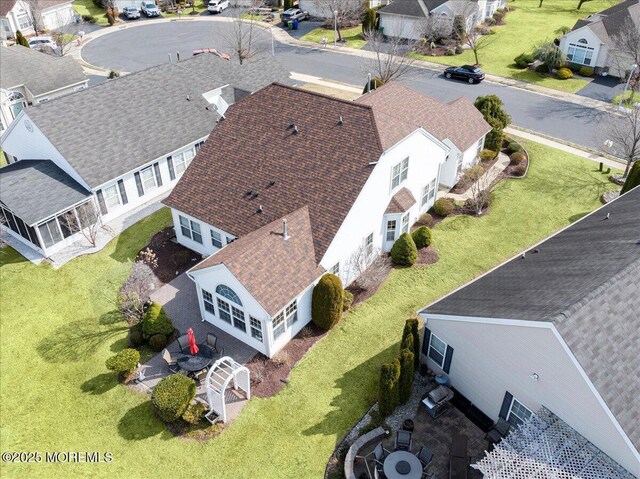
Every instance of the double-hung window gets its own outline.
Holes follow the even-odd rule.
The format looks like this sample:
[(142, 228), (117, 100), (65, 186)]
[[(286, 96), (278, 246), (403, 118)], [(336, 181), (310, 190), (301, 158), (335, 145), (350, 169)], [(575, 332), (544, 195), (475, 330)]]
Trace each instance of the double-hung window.
[(330, 268), (328, 272), (331, 274), (338, 275), (339, 275), (340, 271), (340, 262), (337, 262), (334, 266)]
[(251, 336), (261, 342), (263, 342), (262, 325), (261, 321), (251, 316), (250, 315), (250, 320)]
[(297, 309), (297, 300), (292, 301), (289, 305), (288, 304), (285, 310), (286, 321), (287, 327), (291, 327), (298, 320)]
[(111, 186), (103, 189), (104, 200), (107, 207), (110, 210), (120, 205), (120, 195), (116, 184)]
[(17, 19), (20, 31), (21, 30), (25, 30), (31, 27), (32, 25), (31, 19), (30, 19), (29, 15), (25, 12), (26, 13), (22, 13), (18, 14)]
[(150, 167), (145, 168), (140, 171), (140, 175), (145, 194), (146, 193), (153, 190), (153, 189), (157, 188), (157, 184), (155, 174), (152, 166), (148, 166)]
[(532, 411), (525, 406), (514, 397), (511, 404), (508, 415), (507, 416), (507, 420), (511, 425), (515, 427), (519, 426), (531, 417)]
[(272, 326), (273, 328), (273, 337), (275, 341), (285, 330), (285, 321), (284, 312), (280, 312), (278, 315), (273, 318)]
[(388, 222), (387, 220), (386, 237), (386, 241), (395, 241), (396, 233), (396, 229), (397, 225), (396, 224), (396, 220), (389, 220)]
[(373, 233), (371, 233), (365, 238), (364, 245), (365, 251), (367, 258), (370, 257), (373, 252)]
[(203, 289), (202, 292), (203, 300), (205, 311), (206, 311), (212, 314), (215, 314), (215, 310), (213, 301), (213, 297), (211, 293)]
[(430, 183), (423, 188), (421, 202), (421, 207), (423, 207), (429, 203), (429, 202), (435, 198), (436, 192), (436, 179), (433, 179)]
[(392, 190), (399, 186), (402, 182), (406, 180), (408, 176), (408, 171), (409, 159), (408, 157), (403, 160), (395, 165), (392, 169), (392, 179), (391, 184)]
[(409, 221), (410, 213), (408, 212), (404, 215), (403, 216), (401, 222), (401, 229), (402, 233), (408, 232), (409, 228)]
[(231, 307), (234, 327), (243, 331), (246, 332), (246, 324), (244, 311), (232, 305)]
[(201, 231), (200, 224), (184, 217), (179, 214), (179, 218), (181, 229), (182, 235), (199, 243), (203, 244), (202, 234)]
[(213, 230), (210, 230), (211, 239), (213, 247), (222, 248), (223, 244), (222, 243), (222, 239), (221, 234)]
[(438, 337), (435, 334), (431, 333), (428, 353), (428, 357), (434, 361), (442, 369), (444, 366), (447, 344)]
[(173, 157), (174, 166), (176, 174), (179, 176), (186, 170), (189, 165), (191, 161), (195, 156), (195, 148), (191, 148), (178, 154)]
[(219, 315), (222, 320), (226, 322), (231, 324), (232, 321), (231, 316), (231, 311), (229, 303), (219, 298), (217, 298), (217, 302), (219, 311)]

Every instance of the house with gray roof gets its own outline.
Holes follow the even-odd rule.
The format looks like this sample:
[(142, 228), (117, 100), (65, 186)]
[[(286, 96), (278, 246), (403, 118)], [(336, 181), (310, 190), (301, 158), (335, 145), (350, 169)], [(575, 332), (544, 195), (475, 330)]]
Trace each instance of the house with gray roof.
[[(228, 106), (274, 81), (288, 82), (288, 74), (272, 56), (257, 57), (240, 65), (211, 54), (204, 54), (178, 63), (166, 64), (102, 83), (75, 93), (23, 109), (0, 138), (1, 145), (10, 166), (0, 169), (0, 205), (2, 209), (2, 228), (46, 257), (82, 239), (77, 227), (93, 220), (105, 223), (125, 215), (131, 215), (163, 198), (171, 191), (217, 123), (224, 120)], [(70, 218), (75, 227), (69, 228)]]
[(570, 32), (560, 38), (559, 47), (569, 62), (581, 66), (593, 68), (596, 74), (605, 73), (624, 78), (636, 60), (629, 52), (620, 51), (616, 47), (616, 38), (629, 28), (640, 29), (640, 0), (625, 0), (615, 5), (578, 21)]
[(0, 71), (0, 135), (27, 105), (34, 105), (87, 88), (88, 80), (83, 71), (82, 67), (70, 56), (60, 57), (50, 55), (18, 45), (8, 47), (0, 47), (0, 63), (2, 67)]
[(0, 41), (15, 37), (17, 30), (27, 36), (36, 33), (34, 27), (40, 30), (56, 30), (75, 21), (77, 16), (72, 7), (73, 0), (39, 0), (35, 2), (27, 0), (0, 0)]
[(635, 476), (640, 477), (640, 312), (640, 187), (637, 187), (507, 262), (418, 312), (425, 322), (422, 361), (439, 374), (446, 374), (452, 387), (494, 421), (504, 418), (514, 429), (525, 423), (542, 407), (548, 409), (593, 445)]

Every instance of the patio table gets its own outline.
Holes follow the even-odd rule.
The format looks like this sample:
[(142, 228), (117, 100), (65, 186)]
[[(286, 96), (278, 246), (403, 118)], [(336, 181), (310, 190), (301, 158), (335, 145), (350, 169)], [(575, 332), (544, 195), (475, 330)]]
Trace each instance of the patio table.
[(422, 477), (423, 469), (421, 462), (415, 455), (407, 451), (397, 451), (389, 454), (384, 461), (383, 468), (384, 473), (387, 479), (419, 479)]
[(177, 363), (180, 368), (188, 372), (197, 372), (202, 370), (209, 366), (213, 361), (213, 351), (208, 345), (199, 345), (199, 351), (196, 355), (186, 354), (179, 355), (176, 360)]

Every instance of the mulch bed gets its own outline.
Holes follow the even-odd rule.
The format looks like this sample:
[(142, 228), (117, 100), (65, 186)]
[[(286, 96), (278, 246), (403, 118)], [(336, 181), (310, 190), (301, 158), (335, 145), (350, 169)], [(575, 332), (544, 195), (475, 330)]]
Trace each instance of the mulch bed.
[(157, 260), (157, 266), (151, 266), (154, 273), (163, 284), (166, 284), (201, 260), (203, 259), (201, 255), (183, 246), (176, 242), (173, 227), (167, 227), (154, 235), (148, 244), (138, 254), (136, 260), (140, 259), (140, 253), (148, 248), (154, 253)]
[[(473, 182), (463, 173), (459, 181), (453, 187), (450, 192), (456, 194), (462, 194), (466, 193), (471, 186)], [(499, 155), (497, 155), (493, 160), (485, 162), (481, 161), (477, 163), (482, 167), (486, 173), (498, 160)]]
[(324, 337), (327, 332), (317, 327), (312, 323), (310, 323), (295, 337), (271, 360), (261, 353), (257, 355), (245, 366), (250, 370), (251, 384), (251, 396), (267, 398), (276, 394), (285, 386), (288, 376), (295, 365), (315, 343)]
[(415, 264), (417, 266), (424, 266), (436, 263), (439, 259), (438, 255), (431, 245), (427, 247), (418, 250), (418, 256), (417, 260)]

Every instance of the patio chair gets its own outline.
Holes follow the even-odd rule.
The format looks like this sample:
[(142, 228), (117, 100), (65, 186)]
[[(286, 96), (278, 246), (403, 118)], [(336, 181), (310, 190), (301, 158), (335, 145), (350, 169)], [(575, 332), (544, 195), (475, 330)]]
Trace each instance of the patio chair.
[(186, 334), (182, 334), (177, 340), (179, 346), (182, 352), (183, 351), (184, 353), (184, 350), (189, 348), (189, 342), (188, 335)]
[(423, 468), (426, 472), (426, 469), (431, 463), (433, 456), (433, 455), (429, 449), (424, 446), (421, 446), (419, 453), (417, 455), (418, 458), (423, 465)]
[(197, 380), (198, 384), (200, 384), (206, 379), (208, 372), (208, 368), (206, 368), (200, 371), (195, 374), (195, 379)]
[(168, 367), (171, 372), (175, 373), (179, 371), (179, 368), (176, 361), (172, 356), (170, 352), (165, 348), (162, 352), (162, 357), (167, 364)]
[(499, 418), (498, 420), (491, 430), (486, 434), (486, 438), (492, 443), (497, 443), (509, 433), (510, 428), (510, 424), (504, 418)]
[(211, 348), (213, 353), (217, 353), (217, 338), (214, 334), (210, 333), (207, 333), (206, 344)]
[(389, 452), (385, 450), (381, 442), (375, 448), (373, 452), (374, 459), (376, 463), (377, 464), (382, 465), (384, 461)]
[(412, 433), (404, 430), (400, 430), (396, 432), (395, 447), (395, 451), (403, 450), (406, 451), (410, 451), (412, 446), (412, 438), (411, 440)]

